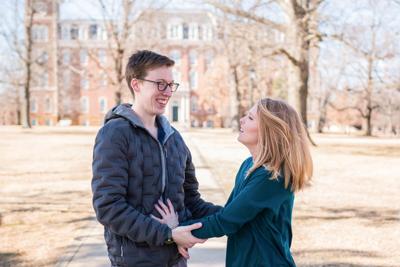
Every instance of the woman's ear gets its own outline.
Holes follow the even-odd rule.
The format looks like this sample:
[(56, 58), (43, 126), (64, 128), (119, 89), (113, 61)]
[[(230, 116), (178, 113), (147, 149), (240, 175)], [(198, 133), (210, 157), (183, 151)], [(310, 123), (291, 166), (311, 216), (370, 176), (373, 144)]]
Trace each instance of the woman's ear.
[(135, 93), (136, 92), (140, 92), (140, 89), (138, 85), (138, 80), (134, 78), (132, 78), (130, 84), (131, 86)]

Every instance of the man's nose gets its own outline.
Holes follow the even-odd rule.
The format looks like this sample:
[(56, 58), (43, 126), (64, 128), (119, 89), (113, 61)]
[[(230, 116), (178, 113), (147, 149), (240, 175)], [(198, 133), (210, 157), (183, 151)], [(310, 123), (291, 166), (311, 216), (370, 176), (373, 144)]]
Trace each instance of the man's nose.
[(172, 91), (172, 87), (168, 85), (166, 89), (163, 91), (162, 90), (163, 95), (170, 96), (171, 96), (173, 92)]

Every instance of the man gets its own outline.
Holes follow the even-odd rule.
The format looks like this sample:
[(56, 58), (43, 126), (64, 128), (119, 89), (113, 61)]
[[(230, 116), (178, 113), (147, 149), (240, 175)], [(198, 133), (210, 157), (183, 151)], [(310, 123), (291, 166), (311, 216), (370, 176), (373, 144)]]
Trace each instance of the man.
[(155, 206), (159, 201), (173, 206), (177, 213), (180, 222), (203, 217), (218, 212), (222, 208), (201, 200), (190, 152), (178, 131), (171, 126), (163, 114), (170, 98), (179, 85), (173, 81), (172, 72), (174, 61), (165, 56), (149, 51), (139, 51), (131, 56), (126, 67), (126, 79), (130, 90), (134, 98), (134, 105), (119, 105), (106, 115), (105, 124), (99, 131), (95, 142), (93, 158), (93, 177), (92, 181), (93, 203), (98, 221), (104, 225), (104, 235), (108, 248), (108, 253), (112, 266), (186, 266), (186, 261), (178, 254), (177, 245), (187, 248), (204, 241), (193, 237), (190, 231), (201, 227), (201, 224), (174, 228), (176, 225), (163, 224), (153, 217), (161, 217)]

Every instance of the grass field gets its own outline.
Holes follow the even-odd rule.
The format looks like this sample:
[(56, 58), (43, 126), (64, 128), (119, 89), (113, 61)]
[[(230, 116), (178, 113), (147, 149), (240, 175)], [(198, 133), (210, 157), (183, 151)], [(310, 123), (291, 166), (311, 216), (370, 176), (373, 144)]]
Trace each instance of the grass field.
[[(306, 267), (327, 266), (348, 266), (357, 267), (376, 266), (395, 267), (400, 265), (400, 139), (385, 139), (320, 135), (316, 135), (314, 139), (318, 143), (318, 147), (312, 149), (315, 167), (315, 172), (313, 185), (297, 196), (294, 210), (292, 251), (298, 266)], [(93, 217), (90, 188), (91, 170), (91, 156), (96, 128), (36, 128), (32, 130), (26, 130), (15, 127), (0, 127), (0, 266), (28, 266), (43, 267), (52, 266), (71, 242)], [(229, 194), (235, 174), (242, 160), (249, 154), (236, 140), (236, 134), (228, 130), (193, 130), (184, 134), (201, 153), (224, 191)]]

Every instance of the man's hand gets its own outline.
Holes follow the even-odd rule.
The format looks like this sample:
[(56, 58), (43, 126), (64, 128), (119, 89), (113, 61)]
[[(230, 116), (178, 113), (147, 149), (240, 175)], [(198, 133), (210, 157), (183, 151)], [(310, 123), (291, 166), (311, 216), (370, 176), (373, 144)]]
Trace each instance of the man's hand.
[(190, 257), (188, 250), (188, 249), (178, 245), (178, 247), (177, 247), (179, 252), (184, 258), (189, 259)]
[(205, 239), (199, 239), (193, 236), (191, 233), (192, 230), (198, 229), (202, 227), (202, 223), (196, 223), (191, 225), (185, 226), (181, 226), (176, 228), (172, 230), (172, 237), (174, 241), (177, 245), (185, 248), (189, 248), (193, 247), (196, 243), (203, 243), (207, 240)]

